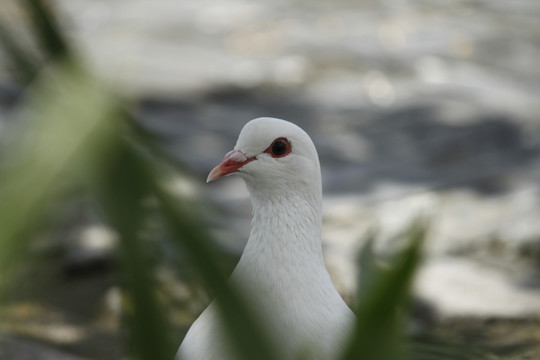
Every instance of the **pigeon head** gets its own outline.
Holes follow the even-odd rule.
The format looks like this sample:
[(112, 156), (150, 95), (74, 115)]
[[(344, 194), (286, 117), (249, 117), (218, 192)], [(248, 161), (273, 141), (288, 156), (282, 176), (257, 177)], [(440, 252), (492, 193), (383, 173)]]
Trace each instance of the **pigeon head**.
[(318, 157), (315, 147), (308, 134), (295, 124), (280, 119), (263, 117), (252, 120), (245, 125), (241, 131), (234, 149), (226, 154), (222, 162), (212, 170), (208, 177), (207, 183), (227, 175), (236, 174), (242, 177), (250, 189), (264, 189), (277, 191), (291, 187), (296, 188), (312, 184), (320, 190), (320, 169)]

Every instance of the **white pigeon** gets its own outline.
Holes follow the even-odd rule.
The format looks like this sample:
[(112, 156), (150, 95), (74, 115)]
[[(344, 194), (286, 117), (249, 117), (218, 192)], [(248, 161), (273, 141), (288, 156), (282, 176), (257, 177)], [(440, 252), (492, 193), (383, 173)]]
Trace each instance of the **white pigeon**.
[[(249, 191), (253, 208), (252, 226), (250, 236), (241, 258), (230, 279), (245, 291), (251, 304), (262, 318), (266, 330), (281, 359), (333, 359), (342, 352), (353, 324), (354, 315), (338, 293), (332, 282), (323, 260), (321, 240), (322, 208), (322, 197), (320, 167), (317, 152), (309, 136), (299, 127), (289, 122), (273, 118), (257, 118), (247, 123), (242, 129), (234, 149), (225, 155), (224, 160), (209, 173), (207, 183), (226, 175), (237, 174), (243, 179)], [(177, 353), (177, 360), (220, 360), (237, 358), (224, 333), (217, 306), (213, 302), (191, 326)]]

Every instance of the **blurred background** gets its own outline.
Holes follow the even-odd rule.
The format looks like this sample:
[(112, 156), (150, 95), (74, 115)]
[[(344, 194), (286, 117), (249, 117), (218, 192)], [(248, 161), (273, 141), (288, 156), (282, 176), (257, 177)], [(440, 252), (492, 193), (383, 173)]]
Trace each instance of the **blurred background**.
[[(377, 231), (376, 252), (386, 254), (395, 247), (396, 237), (418, 214), (431, 218), (431, 230), (414, 289), (416, 304), (411, 331), (486, 350), (505, 360), (540, 358), (540, 71), (540, 3), (535, 0), (439, 0), (287, 1), (53, 0), (63, 32), (92, 73), (130, 103), (137, 121), (158, 139), (159, 145), (171, 158), (185, 165), (191, 177), (171, 177), (170, 188), (195, 200), (219, 242), (233, 260), (239, 256), (248, 237), (251, 209), (247, 192), (240, 178), (229, 178), (207, 185), (203, 183), (208, 173), (234, 145), (240, 129), (250, 119), (262, 116), (280, 117), (298, 124), (312, 136), (321, 160), (324, 195), (323, 243), (328, 268), (342, 295), (351, 302), (355, 288), (355, 256), (369, 230)], [(119, 327), (123, 304), (118, 284), (116, 240), (88, 198), (75, 193), (50, 215), (62, 226), (42, 230), (32, 248), (33, 260), (24, 266), (25, 282), (18, 300), (3, 308), (2, 343), (5, 359), (118, 359), (124, 356)], [(164, 301), (168, 304), (178, 345), (189, 326), (211, 299), (195, 285), (189, 270), (173, 272), (171, 264), (183, 260), (163, 243), (158, 246), (156, 274)], [(6, 139), (20, 115), (15, 109), (24, 94), (5, 58), (0, 52), (0, 139)], [(1, 3), (0, 18), (17, 36), (20, 42), (34, 46), (24, 24), (28, 15), (13, 0)], [(156, 228), (152, 233), (158, 242), (167, 236)]]

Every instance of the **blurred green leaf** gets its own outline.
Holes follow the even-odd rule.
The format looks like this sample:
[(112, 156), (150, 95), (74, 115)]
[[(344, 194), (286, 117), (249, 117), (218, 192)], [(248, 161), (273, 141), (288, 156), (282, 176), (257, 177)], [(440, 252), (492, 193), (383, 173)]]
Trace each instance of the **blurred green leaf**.
[(410, 229), (409, 242), (407, 247), (395, 257), (384, 272), (380, 272), (376, 279), (370, 280), (367, 288), (363, 287), (364, 294), (356, 309), (357, 320), (356, 327), (349, 346), (342, 359), (346, 360), (351, 359), (391, 360), (408, 358), (403, 342), (404, 338), (403, 327), (399, 312), (401, 306), (406, 302), (413, 275), (420, 258), (420, 250), (425, 234), (425, 227), (417, 224)]
[[(45, 57), (54, 62), (61, 61), (73, 60), (73, 54), (68, 43), (63, 36), (51, 6), (46, 0), (21, 0), (20, 4), (25, 8), (30, 16), (29, 23), (34, 37), (46, 55)], [(31, 49), (23, 47), (20, 41), (17, 40), (4, 24), (0, 24), (0, 43), (8, 57), (14, 70), (24, 83), (30, 83), (43, 66), (38, 60)]]
[(104, 191), (102, 199), (114, 228), (118, 231), (120, 238), (121, 269), (128, 298), (128, 308), (127, 319), (129, 327), (129, 346), (135, 358), (146, 360), (169, 360), (173, 358), (175, 348), (170, 338), (170, 326), (166, 319), (163, 308), (160, 304), (157, 297), (157, 285), (153, 273), (153, 267), (148, 257), (147, 245), (140, 236), (141, 228), (145, 215), (142, 205), (144, 199), (150, 192), (150, 186), (148, 169), (141, 167), (141, 163), (136, 159), (134, 154), (128, 146), (124, 146), (123, 150), (119, 153), (102, 182)]
[(29, 51), (20, 46), (19, 42), (15, 40), (14, 36), (10, 33), (4, 25), (0, 24), (0, 43), (8, 57), (9, 62), (18, 75), (24, 83), (28, 83), (33, 80), (38, 71), (37, 63)]
[(43, 0), (22, 0), (23, 5), (26, 7), (31, 17), (31, 25), (36, 39), (40, 42), (43, 49), (50, 57), (56, 60), (62, 59), (66, 59), (72, 55), (70, 48), (61, 31), (57, 21), (54, 15), (54, 11), (51, 4), (47, 1)]
[(115, 121), (116, 107), (114, 102), (108, 94), (97, 82), (76, 66), (67, 64), (49, 70), (30, 90), (30, 95), (24, 111), (25, 119), (18, 137), (10, 139), (4, 150), (2, 168), (0, 172), (0, 244), (0, 272), (3, 285), (17, 264), (23, 260), (23, 255), (28, 246), (29, 236), (44, 215), (51, 201), (58, 194), (60, 189), (81, 176), (81, 171), (86, 174), (95, 173), (107, 160), (110, 153), (114, 150), (117, 138)]
[(357, 287), (357, 291), (355, 301), (357, 305), (364, 301), (369, 294), (369, 289), (371, 289), (374, 281), (381, 277), (383, 270), (377, 262), (377, 257), (374, 252), (373, 246), (376, 236), (376, 230), (369, 230), (365, 237), (364, 245), (358, 257), (358, 272), (357, 277), (359, 286)]

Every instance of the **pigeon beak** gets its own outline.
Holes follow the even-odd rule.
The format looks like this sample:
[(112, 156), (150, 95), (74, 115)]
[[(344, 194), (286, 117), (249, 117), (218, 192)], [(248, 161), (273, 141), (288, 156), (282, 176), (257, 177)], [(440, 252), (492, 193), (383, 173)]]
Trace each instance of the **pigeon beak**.
[(233, 173), (238, 171), (241, 167), (252, 161), (256, 159), (255, 157), (248, 158), (241, 152), (237, 150), (232, 150), (226, 154), (224, 158), (221, 163), (212, 170), (209, 174), (206, 181), (207, 183), (215, 180), (219, 178)]

